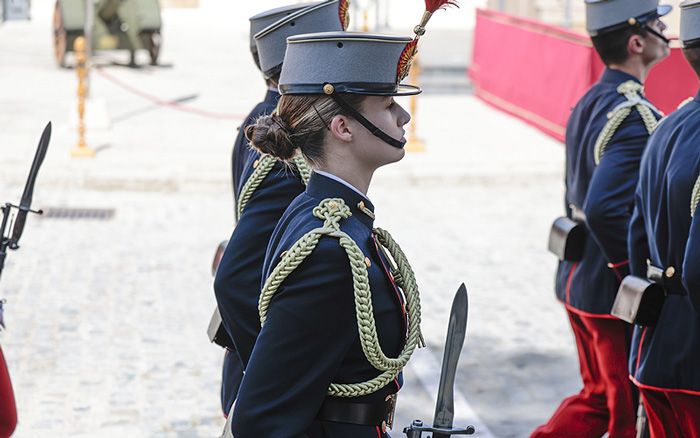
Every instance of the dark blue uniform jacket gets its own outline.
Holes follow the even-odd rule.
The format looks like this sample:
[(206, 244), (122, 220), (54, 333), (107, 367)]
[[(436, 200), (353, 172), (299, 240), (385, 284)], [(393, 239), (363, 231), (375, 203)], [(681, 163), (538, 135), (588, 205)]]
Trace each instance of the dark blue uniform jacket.
[(263, 101), (256, 105), (243, 122), (239, 129), (234, 145), (232, 155), (232, 175), (234, 199), (234, 212), (236, 209), (238, 197), (240, 190), (245, 182), (245, 180), (241, 181), (245, 168), (246, 164), (251, 156), (257, 153), (249, 147), (249, 143), (245, 135), (245, 128), (256, 121), (259, 116), (271, 114), (275, 110), (280, 96), (278, 92), (272, 90), (268, 90)]
[[(306, 187), (297, 171), (278, 161), (247, 203), (229, 241), (217, 273), (214, 286), (218, 304), (224, 325), (229, 333), (244, 364), (247, 363), (260, 328), (258, 312), (258, 302), (263, 271), (263, 265), (266, 249), (272, 233), (287, 207)], [(253, 171), (253, 164), (259, 155), (255, 152), (244, 171), (242, 181), (246, 181)]]
[[(227, 356), (226, 362), (239, 361), (243, 368), (226, 363), (224, 368), (230, 368), (223, 377), (224, 385), (231, 383), (230, 390), (224, 394), (224, 407), (227, 413), (235, 399), (242, 375), (240, 371), (245, 368), (260, 328), (258, 313), (258, 304), (264, 257), (268, 242), (277, 223), (287, 207), (305, 189), (300, 174), (278, 161), (247, 203), (230, 238), (215, 278), (214, 288), (223, 323), (235, 346), (237, 357)], [(254, 152), (251, 156), (243, 173), (242, 184), (249, 178), (253, 170), (253, 164), (260, 153)]]
[(647, 258), (656, 266), (666, 268), (672, 266), (676, 269), (676, 275), (682, 275), (683, 287), (679, 294), (668, 295), (662, 309), (660, 319), (655, 327), (635, 327), (630, 362), (631, 374), (640, 385), (654, 388), (690, 390), (700, 395), (700, 210), (692, 219), (690, 213), (691, 193), (700, 173), (700, 93), (693, 101), (675, 112), (662, 122), (652, 136), (642, 162), (640, 179), (636, 194), (636, 206), (630, 229), (630, 247), (632, 274), (645, 278)]
[[(595, 165), (594, 152), (597, 139), (608, 120), (608, 113), (628, 99), (617, 92), (617, 87), (626, 81), (640, 82), (629, 74), (616, 70), (606, 69), (601, 78), (582, 98), (574, 108), (567, 124), (566, 139), (566, 208), (568, 217), (572, 218), (572, 205), (585, 213), (588, 230), (583, 259), (578, 262), (560, 261), (556, 282), (556, 292), (559, 299), (571, 310), (586, 314), (602, 316), (609, 314), (621, 279), (628, 273), (627, 233), (634, 202), (634, 191), (637, 183), (640, 160), (648, 139), (648, 132), (638, 111), (634, 109), (612, 137), (599, 164)], [(609, 268), (608, 264), (617, 265), (616, 269)]]
[[(266, 322), (258, 337), (234, 408), (233, 433), (236, 438), (289, 437), (377, 438), (382, 435), (377, 426), (363, 426), (318, 421), (316, 417), (331, 383), (360, 383), (381, 374), (369, 364), (361, 348), (356, 320), (352, 277), (348, 257), (336, 238), (323, 236), (315, 249), (298, 268), (287, 277), (270, 303)], [(405, 342), (406, 324), (401, 293), (393, 284), (386, 268), (386, 261), (380, 256), (372, 235), (373, 220), (357, 207), (361, 201), (373, 212), (374, 208), (368, 199), (344, 184), (324, 176), (314, 173), (305, 192), (292, 202), (273, 233), (265, 260), (265, 279), (280, 260), (282, 252), (288, 249), (307, 232), (324, 224), (311, 213), (325, 198), (342, 198), (352, 210), (352, 216), (341, 221), (341, 229), (351, 236), (372, 264), (368, 271), (378, 335), (383, 351), (390, 357), (397, 357)], [(401, 388), (402, 380), (401, 375), (375, 394), (349, 400), (353, 402), (381, 401)]]
[[(281, 163), (277, 163), (251, 198), (237, 224), (218, 269), (214, 287), (224, 326), (235, 343), (237, 351), (227, 351), (224, 359), (221, 394), (223, 414), (228, 414), (237, 394), (243, 374), (255, 338), (251, 333), (257, 334), (259, 327), (257, 320), (257, 300), (265, 250), (272, 230), (288, 205), (304, 188), (299, 176), (285, 168)], [(268, 90), (264, 100), (254, 108), (241, 126), (234, 146), (232, 167), (233, 171), (234, 199), (237, 204), (241, 188), (254, 170), (253, 163), (260, 157), (260, 153), (250, 148), (244, 134), (244, 129), (262, 115), (270, 114), (276, 107), (279, 96), (277, 92)]]

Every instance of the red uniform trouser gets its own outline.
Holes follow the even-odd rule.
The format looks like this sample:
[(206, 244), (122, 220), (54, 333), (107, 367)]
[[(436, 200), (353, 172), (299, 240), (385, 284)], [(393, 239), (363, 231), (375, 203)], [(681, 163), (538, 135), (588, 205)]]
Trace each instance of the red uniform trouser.
[(618, 319), (589, 317), (567, 310), (577, 345), (583, 388), (579, 393), (564, 400), (547, 423), (534, 431), (530, 437), (537, 438), (557, 437), (568, 438), (589, 438), (600, 437), (608, 432), (610, 438), (627, 437), (632, 438), (636, 436), (636, 419), (637, 397), (633, 384), (629, 381), (627, 363), (630, 344), (630, 325)]
[(640, 390), (647, 415), (651, 438), (700, 438), (700, 395), (685, 393), (640, 388)]
[(7, 438), (11, 436), (15, 428), (17, 420), (17, 416), (13, 391), (8, 370), (1, 347), (0, 350), (0, 438)]

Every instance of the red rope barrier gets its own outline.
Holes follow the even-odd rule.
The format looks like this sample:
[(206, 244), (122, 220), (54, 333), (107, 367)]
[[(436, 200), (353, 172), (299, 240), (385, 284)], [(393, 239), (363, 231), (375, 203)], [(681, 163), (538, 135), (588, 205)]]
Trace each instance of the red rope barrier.
[(246, 116), (235, 114), (220, 113), (188, 107), (178, 103), (161, 99), (155, 96), (142, 91), (107, 73), (100, 68), (95, 68), (96, 72), (102, 77), (128, 92), (151, 102), (157, 105), (170, 108), (176, 110), (193, 114), (212, 119), (235, 120), (239, 121), (244, 120)]

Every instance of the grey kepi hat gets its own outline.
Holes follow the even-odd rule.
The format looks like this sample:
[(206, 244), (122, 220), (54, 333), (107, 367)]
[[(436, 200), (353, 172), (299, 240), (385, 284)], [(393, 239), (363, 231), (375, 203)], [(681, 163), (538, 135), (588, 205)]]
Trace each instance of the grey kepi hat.
[(348, 103), (342, 95), (351, 94), (382, 96), (393, 96), (417, 94), (421, 92), (420, 87), (409, 85), (402, 85), (401, 81), (408, 75), (421, 36), (425, 34), (425, 27), (433, 14), (439, 9), (457, 5), (456, 1), (446, 0), (426, 2), (426, 10), (419, 25), (414, 28), (415, 38), (351, 32), (327, 32), (298, 35), (287, 39), (287, 49), (279, 83), (279, 89), (282, 95), (324, 94), (333, 99), (345, 112), (356, 120), (375, 136), (393, 147), (403, 148), (406, 140), (393, 138), (363, 116), (359, 110)]
[(261, 69), (267, 77), (273, 76), (279, 73), (285, 57), (287, 38), (294, 35), (309, 33), (332, 31), (342, 31), (347, 27), (349, 14), (349, 0), (327, 0), (313, 4), (284, 17), (257, 33), (255, 37)]
[(315, 4), (318, 4), (319, 2), (313, 3), (306, 3), (290, 5), (269, 10), (258, 14), (250, 18), (250, 27), (249, 42), (251, 53), (253, 54), (256, 64), (260, 67), (256, 42), (255, 43), (254, 35), (267, 27), (283, 18), (300, 10)]
[(413, 46), (413, 38), (354, 32), (325, 32), (321, 33), (299, 35), (289, 38), (285, 61), (282, 70), (279, 87), (282, 94), (322, 94), (343, 93), (373, 95), (407, 95), (420, 93), (420, 88), (413, 86), (400, 84), (405, 63), (411, 61), (404, 56)]
[(700, 47), (700, 0), (687, 0), (680, 4), (681, 12), (681, 19), (680, 38), (685, 48), (694, 47)]
[(393, 138), (373, 124), (343, 98), (342, 94), (354, 94), (384, 96), (391, 96), (417, 94), (421, 92), (419, 87), (399, 84), (407, 73), (415, 51), (417, 40), (413, 38), (353, 32), (326, 32), (322, 33), (300, 35), (288, 38), (288, 46), (280, 78), (279, 88), (282, 95), (325, 94), (332, 98), (336, 103), (374, 135), (394, 147), (403, 148), (405, 141)]
[(621, 29), (628, 26), (643, 25), (655, 19), (663, 16), (669, 13), (673, 8), (669, 5), (659, 5), (659, 0), (585, 0), (586, 8), (586, 25), (588, 33), (592, 36), (596, 36), (604, 33)]

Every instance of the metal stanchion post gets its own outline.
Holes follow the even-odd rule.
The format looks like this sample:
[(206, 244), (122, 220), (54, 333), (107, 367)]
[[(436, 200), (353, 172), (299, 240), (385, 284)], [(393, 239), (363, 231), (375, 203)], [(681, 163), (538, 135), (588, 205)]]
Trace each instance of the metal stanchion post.
[[(410, 107), (411, 119), (408, 130), (409, 137), (405, 148), (407, 152), (425, 152), (425, 143), (417, 135), (416, 123), (417, 115), (417, 102), (418, 96), (413, 94), (410, 98), (409, 108)], [(412, 67), (410, 71), (410, 78), (409, 83), (413, 85), (418, 85), (420, 70), (419, 57), (417, 54), (412, 62)]]
[(76, 38), (74, 45), (75, 56), (77, 63), (76, 69), (78, 77), (78, 143), (71, 151), (71, 156), (76, 157), (94, 157), (95, 151), (88, 146), (85, 140), (85, 123), (84, 119), (85, 111), (85, 103), (87, 91), (87, 86), (86, 81), (88, 74), (88, 57), (85, 37), (80, 37)]

